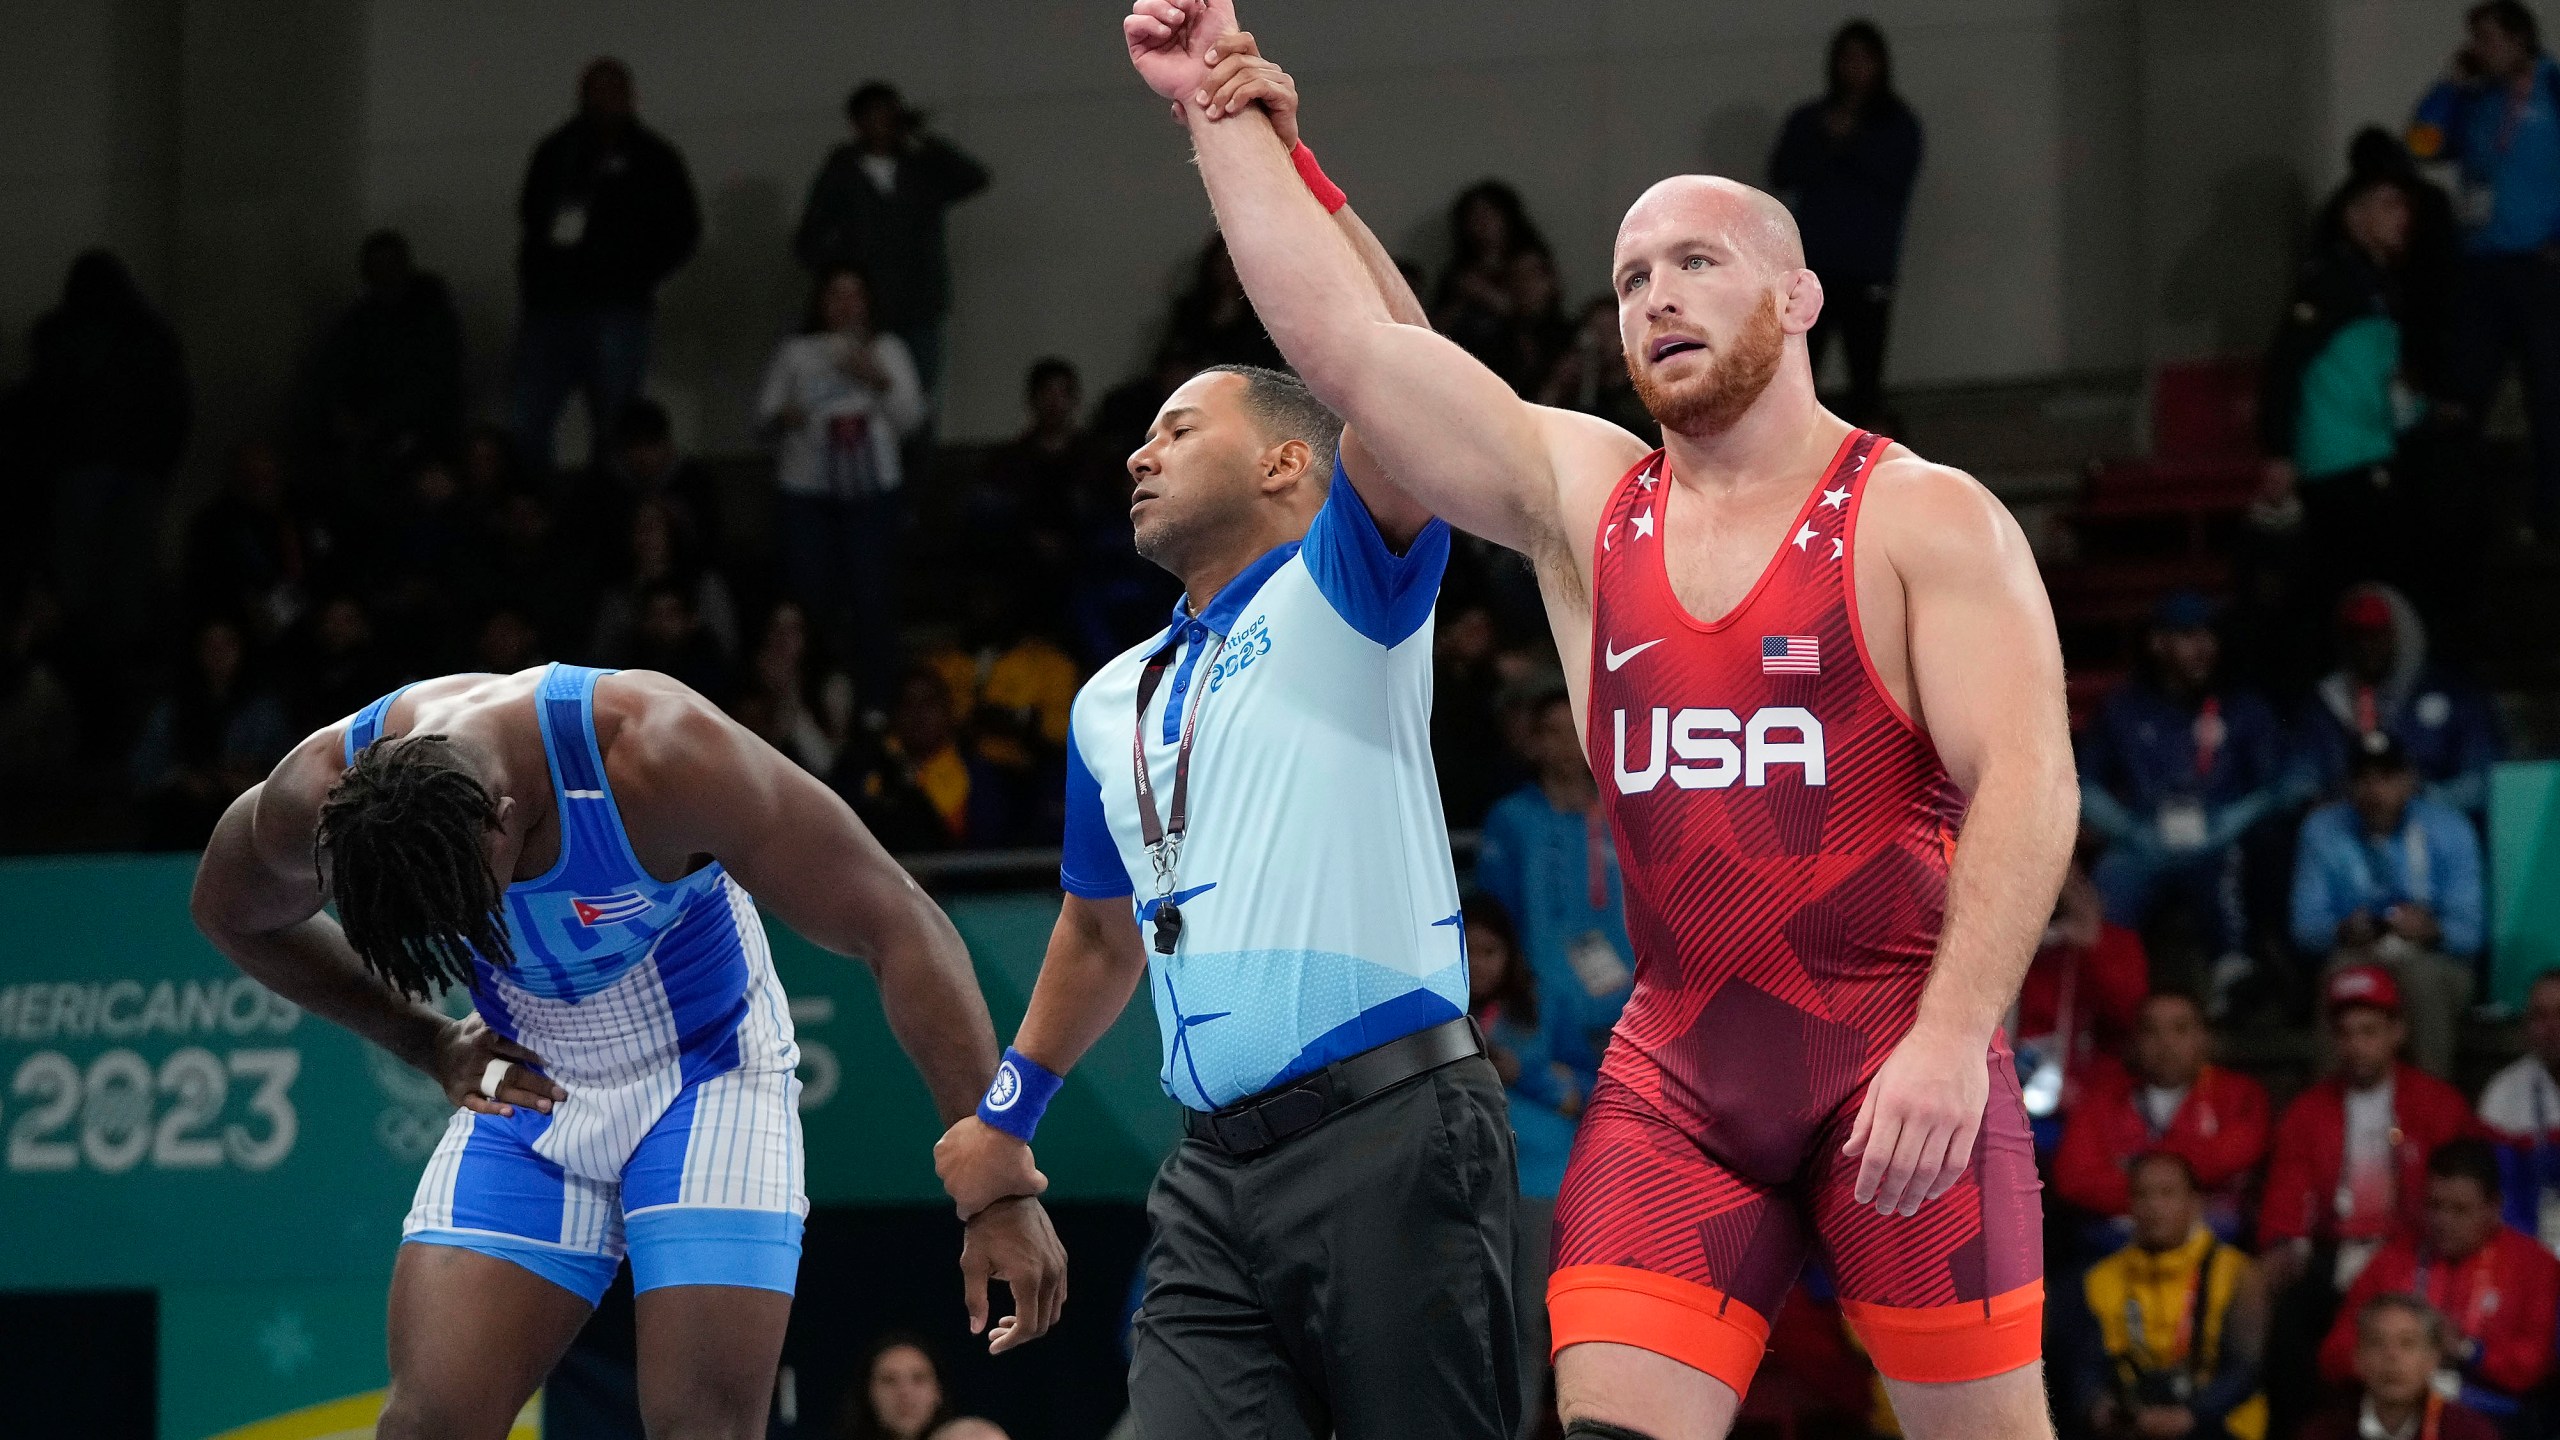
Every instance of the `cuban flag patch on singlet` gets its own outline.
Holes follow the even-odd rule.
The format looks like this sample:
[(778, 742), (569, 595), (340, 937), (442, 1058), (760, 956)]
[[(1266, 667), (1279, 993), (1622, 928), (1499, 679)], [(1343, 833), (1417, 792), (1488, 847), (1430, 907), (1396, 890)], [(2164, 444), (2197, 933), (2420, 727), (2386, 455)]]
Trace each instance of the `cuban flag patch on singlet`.
[(572, 898), (571, 905), (581, 925), (589, 927), (632, 920), (651, 909), (651, 902), (639, 892), (621, 892), (605, 896)]

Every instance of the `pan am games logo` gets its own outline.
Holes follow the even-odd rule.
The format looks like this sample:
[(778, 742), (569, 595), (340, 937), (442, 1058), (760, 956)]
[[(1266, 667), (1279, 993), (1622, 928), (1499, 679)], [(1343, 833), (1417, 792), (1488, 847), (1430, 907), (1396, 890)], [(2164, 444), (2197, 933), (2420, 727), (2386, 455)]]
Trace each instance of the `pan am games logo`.
[[(435, 1147), (455, 1109), (437, 1081), (397, 1059), (377, 1046), (367, 1044), (362, 1047), (369, 1073), (388, 1104), (378, 1113), (374, 1127), (376, 1139), (389, 1154), (404, 1162), (420, 1160)], [(458, 1019), (472, 1012), (471, 998), (466, 987), (448, 987), (434, 1004), (447, 1018)]]

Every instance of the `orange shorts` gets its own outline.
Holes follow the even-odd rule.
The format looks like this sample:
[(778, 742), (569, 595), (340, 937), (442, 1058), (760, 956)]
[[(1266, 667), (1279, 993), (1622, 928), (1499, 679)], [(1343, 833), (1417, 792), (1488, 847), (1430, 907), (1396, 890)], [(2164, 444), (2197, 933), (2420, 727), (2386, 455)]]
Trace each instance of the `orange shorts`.
[(2040, 1358), (2043, 1294), (2041, 1216), (2031, 1137), (2009, 1050), (1992, 1047), (1990, 1103), (1966, 1174), (1912, 1217), (1885, 1217), (1853, 1200), (1857, 1163), (1840, 1154), (1863, 1088), (1812, 1133), (1797, 1174), (1773, 1184), (1749, 1179), (1712, 1153), (1713, 1125), (1678, 1125), (1629, 1087), (1603, 1075), (1586, 1108), (1558, 1204), (1556, 1254), (1548, 1296), (1554, 1349), (1598, 1341), (1631, 1345), (1679, 1360), (1745, 1393), (1764, 1351), (1772, 1319), (1809, 1255), (1818, 1252), (1834, 1276), (1844, 1315), (1885, 1377), (1909, 1382), (1956, 1382), (1998, 1375)]

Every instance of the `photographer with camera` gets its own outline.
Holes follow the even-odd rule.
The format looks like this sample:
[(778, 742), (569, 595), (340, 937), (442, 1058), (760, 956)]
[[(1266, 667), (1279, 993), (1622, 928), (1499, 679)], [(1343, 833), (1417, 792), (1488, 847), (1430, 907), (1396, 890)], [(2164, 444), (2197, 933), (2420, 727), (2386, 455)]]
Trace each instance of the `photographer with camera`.
[(2203, 1197), (2188, 1161), (2175, 1154), (2157, 1150), (2136, 1160), (2129, 1171), (2132, 1241), (2088, 1270), (2082, 1289), (2095, 1336), (2079, 1368), (2077, 1397), (2091, 1434), (2102, 1440), (2264, 1440), (2268, 1428), (2259, 1376), (2267, 1303), (2253, 1263), (2244, 1252), (2223, 1242), (2203, 1222)]

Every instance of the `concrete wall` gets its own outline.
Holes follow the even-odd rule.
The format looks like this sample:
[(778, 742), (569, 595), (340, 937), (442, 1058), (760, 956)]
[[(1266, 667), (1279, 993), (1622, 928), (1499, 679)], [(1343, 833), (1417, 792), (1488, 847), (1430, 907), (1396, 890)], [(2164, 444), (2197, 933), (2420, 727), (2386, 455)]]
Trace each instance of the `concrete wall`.
[[(533, 139), (567, 115), (576, 69), (599, 52), (632, 62), (644, 116), (688, 154), (707, 212), (703, 253), (665, 289), (654, 386), (696, 444), (741, 446), (753, 380), (802, 297), (785, 245), (807, 178), (842, 133), (841, 96), (870, 75), (893, 79), (997, 174), (993, 189), (957, 212), (949, 432), (994, 437), (1018, 424), (1018, 377), (1037, 354), (1069, 355), (1096, 392), (1142, 357), (1209, 218), (1179, 138), (1125, 68), (1110, 0), (1002, 0), (922, 10), (878, 0), (771, 0), (713, 6), (676, 0), (191, 0), (20, 0), (1, 64), (0, 378), (18, 369), (24, 332), (77, 248), (102, 240), (121, 249), (181, 325), (204, 398), (197, 456), (276, 418), (315, 328), (354, 289), (353, 241), (373, 224), (400, 225), (463, 299), (478, 393), (494, 412), (514, 305), (512, 199)], [(1899, 82), (1929, 127), (1891, 363), (1905, 382), (1984, 380), (2098, 369), (2258, 342), (2288, 271), (2290, 231), (2346, 132), (2367, 118), (2396, 119), (2455, 37), (2459, 0), (1708, 0), (1263, 0), (1245, 18), (1303, 81), (1310, 137), (1392, 246), (1436, 266), (1448, 196), (1488, 173), (1517, 183), (1556, 246), (1572, 294), (1599, 291), (1617, 215), (1652, 178), (1694, 168), (1756, 177), (1784, 112), (1817, 89), (1823, 41), (1849, 13), (1872, 13), (1894, 39)]]

